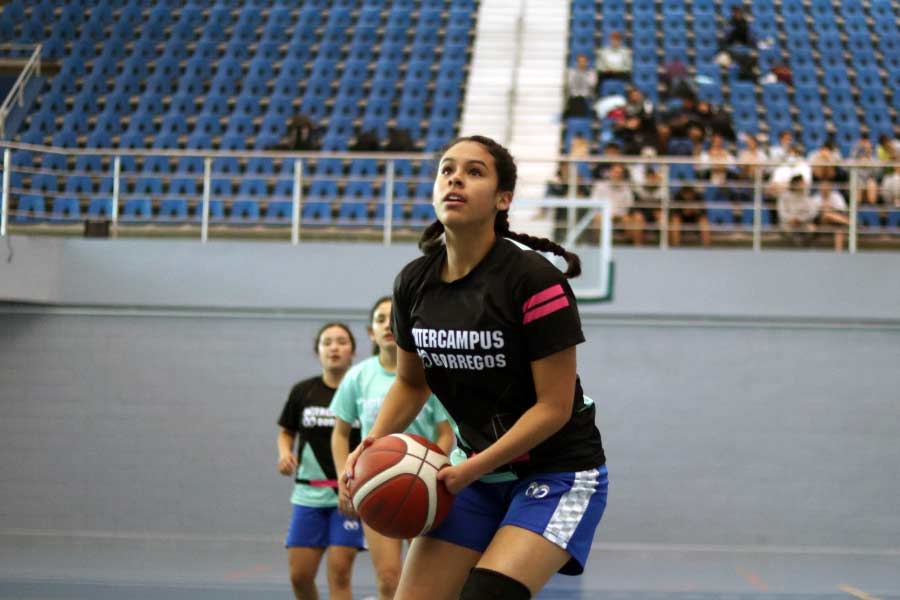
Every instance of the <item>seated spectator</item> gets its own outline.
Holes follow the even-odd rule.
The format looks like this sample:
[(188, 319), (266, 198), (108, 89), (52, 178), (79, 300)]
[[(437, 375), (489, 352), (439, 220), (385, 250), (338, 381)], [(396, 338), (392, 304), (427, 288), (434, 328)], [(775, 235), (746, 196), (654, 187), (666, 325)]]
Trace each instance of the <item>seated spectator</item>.
[[(878, 200), (878, 178), (880, 169), (875, 166), (864, 166), (860, 167), (855, 167), (857, 174), (857, 182), (860, 192), (860, 198), (862, 203), (876, 204)], [(856, 144), (851, 152), (851, 158), (860, 161), (874, 162), (875, 158), (871, 142), (867, 137), (862, 137)]]
[(788, 130), (783, 130), (779, 135), (778, 140), (778, 144), (772, 145), (769, 149), (768, 155), (771, 160), (780, 162), (785, 160), (785, 158), (789, 153), (789, 151), (794, 144), (792, 131)]
[(738, 153), (737, 159), (740, 164), (738, 168), (739, 178), (745, 181), (754, 181), (758, 170), (765, 170), (765, 167), (744, 163), (763, 162), (769, 159), (763, 149), (760, 148), (757, 138), (751, 134), (744, 134), (742, 139), (745, 141), (745, 148)]
[(671, 131), (671, 137), (680, 138), (688, 137), (688, 132), (691, 126), (700, 127), (702, 133), (703, 129), (701, 119), (696, 110), (696, 98), (690, 95), (686, 95), (681, 98), (681, 102), (671, 109), (668, 112), (663, 118), (664, 122), (668, 125)]
[(672, 206), (669, 219), (669, 243), (672, 247), (681, 245), (682, 225), (697, 226), (703, 246), (711, 246), (711, 234), (709, 221), (706, 213), (702, 196), (694, 186), (685, 186), (676, 191), (672, 200)]
[(388, 133), (388, 141), (384, 148), (384, 152), (395, 152), (400, 153), (416, 151), (416, 147), (409, 130), (402, 128), (395, 128), (391, 127)]
[[(593, 190), (593, 197), (611, 201), (611, 213), (614, 224), (622, 226), (635, 245), (640, 246), (643, 240), (643, 231), (645, 222), (643, 214), (634, 208), (634, 195), (625, 169), (622, 164), (615, 163), (609, 167), (606, 179), (595, 182)], [(598, 232), (601, 225), (600, 216), (595, 219), (594, 226)]]
[(576, 171), (570, 168), (571, 163), (565, 162), (560, 162), (557, 170), (553, 178), (547, 181), (546, 188), (546, 193), (547, 197), (564, 198), (568, 197), (573, 173), (575, 173), (576, 195), (580, 197), (586, 197), (590, 195), (590, 187), (582, 178), (580, 182)]
[(727, 49), (734, 45), (745, 46), (751, 46), (753, 42), (749, 23), (742, 7), (738, 5), (733, 5), (731, 11), (727, 33), (720, 42), (720, 49)]
[(729, 116), (719, 108), (706, 101), (697, 101), (696, 111), (698, 120), (703, 128), (706, 135), (709, 136), (715, 133), (721, 136), (728, 141), (733, 143), (736, 139), (736, 135)]
[(694, 123), (689, 126), (687, 137), (691, 144), (689, 155), (699, 157), (704, 150), (704, 145), (706, 137), (702, 128), (699, 124)]
[(656, 132), (654, 148), (657, 155), (664, 155), (668, 153), (668, 147), (672, 137), (671, 134), (671, 128), (667, 123), (657, 122), (656, 127)]
[(286, 150), (304, 151), (315, 150), (319, 149), (318, 134), (318, 128), (315, 122), (307, 116), (303, 114), (298, 114), (288, 122), (287, 133), (279, 142), (275, 149)]
[(749, 23), (741, 6), (735, 5), (732, 9), (727, 33), (720, 41), (719, 47), (721, 52), (719, 60), (721, 64), (727, 66), (733, 63), (737, 66), (737, 78), (743, 80), (755, 80), (756, 60), (753, 53), (754, 42)]
[(821, 225), (829, 225), (838, 227), (834, 232), (834, 249), (839, 252), (844, 249), (845, 231), (849, 224), (848, 209), (846, 200), (841, 193), (833, 188), (831, 182), (823, 179), (818, 186), (818, 193), (811, 198), (818, 212), (816, 222)]
[(656, 133), (656, 128), (653, 103), (645, 98), (639, 89), (632, 87), (627, 91), (628, 98), (624, 110), (624, 118), (615, 127), (615, 135), (622, 141), (624, 155), (637, 155), (644, 146), (652, 144)]
[[(618, 157), (623, 156), (622, 147), (617, 141), (611, 140), (605, 144), (601, 157), (610, 161)], [(594, 179), (602, 179), (607, 177), (607, 173), (613, 162), (601, 162), (594, 165), (593, 175)]]
[(354, 152), (374, 153), (381, 151), (381, 145), (376, 132), (370, 130), (366, 130), (360, 132), (353, 144), (349, 147), (349, 151)]
[(687, 66), (681, 61), (677, 59), (664, 63), (660, 77), (660, 81), (662, 88), (661, 96), (665, 101), (686, 96), (696, 97), (697, 93), (697, 88), (688, 71)]
[(622, 34), (618, 31), (613, 31), (610, 35), (610, 41), (609, 45), (601, 47), (597, 52), (595, 64), (598, 74), (598, 83), (607, 78), (612, 78), (626, 80), (630, 80), (632, 68), (632, 54), (631, 50), (622, 46)]
[(795, 177), (800, 177), (808, 190), (812, 182), (812, 175), (811, 168), (802, 155), (799, 146), (791, 146), (788, 150), (786, 156), (782, 159), (782, 163), (773, 170), (769, 191), (771, 195), (777, 197), (788, 187)]
[[(724, 140), (720, 134), (713, 134), (710, 139), (710, 143), (709, 148), (701, 153), (695, 171), (702, 177), (706, 178), (712, 184), (716, 186), (723, 186), (731, 176), (734, 166), (735, 156), (724, 146)], [(710, 164), (720, 162), (725, 161), (730, 164)]]
[(589, 68), (587, 55), (579, 54), (576, 59), (576, 66), (567, 70), (566, 88), (567, 100), (564, 114), (564, 118), (587, 117), (593, 116), (592, 108), (594, 93), (597, 87), (597, 73)]
[(841, 161), (841, 155), (834, 142), (833, 136), (829, 135), (821, 147), (809, 154), (808, 158), (812, 171), (813, 180), (817, 182), (828, 181), (832, 182), (839, 181), (846, 181), (846, 173), (833, 163)]
[(661, 212), (663, 191), (662, 186), (662, 178), (659, 168), (654, 165), (648, 165), (642, 169), (642, 173), (641, 182), (634, 187), (634, 197), (637, 205), (634, 210), (640, 213), (643, 217), (645, 223), (657, 223), (661, 222)]
[[(883, 171), (881, 186), (881, 194), (885, 203), (891, 207), (900, 208), (900, 168), (893, 166), (886, 166)], [(885, 151), (881, 152), (881, 144), (879, 147), (879, 156), (883, 161), (896, 164), (900, 162), (900, 144), (896, 141), (891, 141), (884, 145)]]
[(776, 205), (779, 225), (784, 235), (796, 245), (809, 245), (812, 241), (815, 229), (815, 221), (819, 212), (819, 205), (809, 193), (809, 183), (801, 175), (797, 174), (792, 176), (787, 185), (778, 192)]

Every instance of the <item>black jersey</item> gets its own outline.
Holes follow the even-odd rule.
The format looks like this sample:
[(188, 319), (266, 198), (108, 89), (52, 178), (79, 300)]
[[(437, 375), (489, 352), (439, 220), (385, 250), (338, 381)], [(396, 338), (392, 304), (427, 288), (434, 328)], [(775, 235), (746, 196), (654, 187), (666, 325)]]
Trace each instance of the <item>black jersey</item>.
[[(326, 385), (322, 377), (318, 376), (300, 382), (293, 386), (278, 421), (279, 426), (298, 435), (299, 439), (297, 457), (300, 464), (297, 477), (304, 480), (315, 480), (321, 477), (327, 480), (336, 480), (336, 472), (330, 446), (331, 436), (334, 425), (334, 416), (329, 408), (333, 396), (336, 390)], [(351, 451), (360, 441), (358, 422), (351, 433), (350, 445)], [(303, 454), (307, 447), (311, 452), (316, 464), (310, 464), (309, 453)]]
[[(418, 258), (406, 266), (395, 280), (393, 304), (393, 330), (398, 345), (404, 350), (417, 353), (423, 361), (428, 384), (459, 427), (459, 445), (469, 453), (482, 451), (500, 437), (537, 400), (530, 363), (584, 341), (574, 295), (564, 275), (539, 253), (523, 249), (503, 237), (494, 244), (483, 260), (466, 276), (449, 284), (441, 280), (441, 270), (446, 258), (446, 249)], [(564, 427), (508, 468), (521, 475), (537, 472), (576, 471), (598, 467), (606, 462), (600, 435), (596, 427), (594, 402), (586, 401), (577, 377), (572, 417)]]

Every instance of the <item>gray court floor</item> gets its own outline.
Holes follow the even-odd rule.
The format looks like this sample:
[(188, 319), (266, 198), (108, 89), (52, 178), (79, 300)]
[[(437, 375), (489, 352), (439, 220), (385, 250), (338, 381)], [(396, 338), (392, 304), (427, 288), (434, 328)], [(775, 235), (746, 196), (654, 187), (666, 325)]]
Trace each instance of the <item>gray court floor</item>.
[[(117, 539), (92, 536), (53, 537), (48, 535), (0, 534), (0, 600), (99, 600), (131, 598), (138, 600), (222, 599), (227, 600), (250, 598), (262, 600), (291, 598), (286, 576), (285, 555), (277, 540), (219, 540), (140, 538)], [(578, 578), (558, 577), (538, 596), (543, 599), (680, 600), (802, 600), (821, 599), (900, 600), (900, 549), (720, 547), (629, 545), (600, 545), (594, 548), (586, 574)], [(368, 556), (360, 555), (354, 575), (354, 589), (357, 599), (375, 595), (374, 580)]]

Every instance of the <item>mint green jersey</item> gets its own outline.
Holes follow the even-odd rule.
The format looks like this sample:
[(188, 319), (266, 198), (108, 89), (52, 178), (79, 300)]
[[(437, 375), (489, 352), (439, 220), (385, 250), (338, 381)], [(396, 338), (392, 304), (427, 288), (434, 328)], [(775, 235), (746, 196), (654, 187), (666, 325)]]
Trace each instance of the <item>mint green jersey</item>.
[[(352, 367), (344, 377), (333, 397), (330, 408), (334, 415), (344, 421), (350, 423), (359, 420), (361, 427), (361, 434), (363, 438), (367, 436), (374, 424), (383, 401), (396, 376), (382, 367), (376, 355)], [(436, 426), (443, 421), (448, 421), (448, 417), (442, 405), (434, 395), (430, 395), (421, 411), (406, 432), (420, 435), (434, 441), (437, 437)]]

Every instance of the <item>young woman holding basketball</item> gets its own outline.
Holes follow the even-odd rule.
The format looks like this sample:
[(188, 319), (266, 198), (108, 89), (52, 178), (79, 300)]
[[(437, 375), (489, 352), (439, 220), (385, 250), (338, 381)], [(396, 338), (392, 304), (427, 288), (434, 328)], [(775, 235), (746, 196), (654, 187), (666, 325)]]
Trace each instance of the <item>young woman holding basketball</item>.
[[(350, 441), (351, 423), (359, 421), (364, 436), (372, 426), (380, 410), (383, 399), (396, 378), (398, 350), (391, 329), (391, 296), (378, 298), (370, 313), (368, 331), (373, 344), (373, 356), (350, 369), (334, 396), (330, 407), (336, 419), (331, 441), (335, 465), (344, 465), (350, 450), (358, 445)], [(379, 600), (389, 600), (394, 597), (400, 577), (402, 565), (402, 541), (381, 535), (364, 524), (365, 536), (376, 574)], [(454, 433), (444, 409), (435, 397), (430, 395), (424, 398), (419, 410), (412, 417), (405, 430), (433, 440), (446, 452), (453, 446)], [(339, 507), (346, 514), (356, 516), (351, 503), (342, 497)]]
[[(315, 600), (319, 597), (314, 579), (321, 560), (327, 549), (327, 571), (329, 598), (349, 600), (352, 594), (350, 585), (352, 566), (358, 550), (364, 547), (361, 525), (357, 519), (341, 514), (338, 510), (337, 478), (330, 450), (330, 437), (335, 419), (328, 408), (335, 391), (351, 364), (355, 349), (355, 340), (349, 328), (342, 323), (328, 323), (320, 329), (315, 339), (314, 348), (322, 367), (321, 375), (298, 382), (292, 389), (278, 421), (281, 428), (278, 437), (278, 470), (282, 475), (294, 477), (296, 483), (292, 497), (293, 511), (286, 542), (292, 588), (297, 599)], [(295, 442), (299, 437), (299, 445), (295, 453)], [(358, 427), (354, 437), (359, 440)]]
[[(457, 425), (458, 446), (467, 456), (438, 473), (452, 493), (457, 494), (451, 513), (442, 526), (413, 541), (401, 579), (396, 599), (526, 599), (537, 593), (555, 573), (578, 574), (583, 571), (595, 529), (606, 505), (607, 481), (605, 458), (592, 401), (584, 396), (576, 371), (576, 345), (584, 341), (575, 299), (566, 279), (580, 274), (580, 259), (550, 241), (510, 232), (507, 219), (516, 180), (516, 165), (507, 150), (489, 138), (474, 136), (455, 140), (441, 156), (432, 197), (438, 220), (426, 229), (419, 244), (425, 254), (405, 267), (395, 280), (393, 325), (398, 347), (397, 378), (363, 444), (347, 459), (340, 483), (342, 502), (348, 501), (348, 485), (358, 453), (376, 438), (405, 429), (433, 390)], [(537, 252), (526, 251), (506, 238), (565, 257), (568, 267), (565, 275)], [(433, 585), (435, 572), (441, 572), (441, 586)]]

